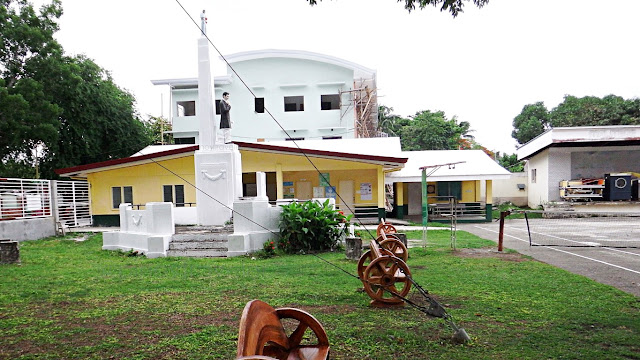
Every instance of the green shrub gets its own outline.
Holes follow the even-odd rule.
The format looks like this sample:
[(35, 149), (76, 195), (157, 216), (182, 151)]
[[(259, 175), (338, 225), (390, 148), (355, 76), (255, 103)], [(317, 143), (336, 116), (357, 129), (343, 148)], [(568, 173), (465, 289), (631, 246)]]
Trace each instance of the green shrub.
[[(340, 211), (332, 209), (328, 200), (321, 204), (315, 201), (309, 201), (302, 203), (293, 202), (286, 205), (282, 205), (283, 209), (281, 214), (279, 226), (280, 230), (280, 237), (278, 241), (278, 247), (287, 253), (295, 253), (301, 251), (312, 251), (327, 250), (335, 248), (340, 237), (348, 226), (351, 215), (345, 216)], [(344, 227), (339, 225), (344, 223)]]

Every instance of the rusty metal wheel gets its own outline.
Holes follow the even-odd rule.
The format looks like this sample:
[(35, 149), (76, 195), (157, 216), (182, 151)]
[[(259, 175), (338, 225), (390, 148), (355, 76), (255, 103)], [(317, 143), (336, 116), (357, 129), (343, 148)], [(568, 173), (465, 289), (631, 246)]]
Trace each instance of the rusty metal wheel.
[(360, 258), (358, 262), (357, 270), (359, 278), (362, 280), (364, 275), (365, 270), (371, 262), (373, 260), (373, 256), (371, 251), (369, 250), (364, 253)]
[(411, 287), (411, 283), (408, 277), (410, 273), (409, 269), (405, 262), (396, 257), (388, 256), (383, 256), (373, 260), (365, 270), (362, 280), (364, 285), (364, 289), (371, 298), (376, 301), (387, 304), (396, 304), (401, 303), (404, 301), (393, 294), (396, 294), (405, 297), (409, 292)]
[(397, 231), (395, 227), (392, 224), (388, 223), (382, 223), (378, 225), (376, 233), (378, 237), (379, 236), (384, 232), (386, 234), (390, 234), (397, 233)]
[(396, 239), (388, 239), (380, 242), (380, 247), (388, 251), (393, 255), (401, 259), (406, 263), (408, 259), (408, 250), (406, 246), (400, 240)]

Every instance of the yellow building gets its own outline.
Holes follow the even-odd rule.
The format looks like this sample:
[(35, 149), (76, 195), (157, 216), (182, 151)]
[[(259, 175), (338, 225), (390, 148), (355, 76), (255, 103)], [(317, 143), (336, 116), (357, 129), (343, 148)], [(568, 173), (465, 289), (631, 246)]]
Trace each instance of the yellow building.
[(388, 186), (394, 188), (394, 208), (393, 217), (402, 218), (408, 218), (417, 222), (422, 218), (422, 168), (425, 168), (429, 218), (435, 220), (445, 220), (450, 213), (456, 212), (458, 221), (491, 221), (491, 216), (493, 205), (493, 180), (509, 179), (511, 174), (481, 150), (430, 150), (428, 151), (405, 151), (400, 154), (409, 159), (402, 170), (389, 174), (385, 179)]
[[(395, 138), (327, 140), (274, 143), (263, 142), (253, 143), (235, 142), (241, 152), (243, 179), (243, 192), (245, 196), (256, 196), (255, 172), (265, 172), (267, 176), (267, 195), (273, 204), (278, 199), (288, 199), (335, 198), (337, 207), (346, 213), (354, 212), (360, 217), (385, 218), (385, 174), (401, 169), (408, 159), (399, 155), (399, 140)], [(198, 149), (198, 145), (166, 145), (149, 147), (130, 157), (57, 170), (58, 174), (65, 177), (84, 178), (90, 183), (93, 220), (95, 225), (115, 225), (119, 224), (118, 207), (120, 203), (131, 203), (136, 207), (151, 202), (167, 201), (174, 203), (178, 214), (177, 223), (195, 223), (195, 203), (194, 152)], [(388, 152), (392, 155), (381, 155)]]

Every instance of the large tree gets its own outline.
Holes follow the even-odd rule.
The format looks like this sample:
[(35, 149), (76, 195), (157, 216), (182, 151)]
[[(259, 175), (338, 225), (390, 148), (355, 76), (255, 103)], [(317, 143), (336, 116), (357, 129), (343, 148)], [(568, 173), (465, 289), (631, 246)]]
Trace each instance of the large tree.
[(525, 106), (520, 114), (514, 117), (512, 137), (522, 145), (550, 128), (555, 127), (600, 126), (631, 125), (640, 125), (640, 99), (634, 99), (626, 100), (620, 96), (610, 95), (601, 98), (589, 96), (580, 98), (566, 94), (564, 101), (549, 112), (542, 102)]
[[(45, 58), (60, 54), (61, 48), (53, 38), (53, 34), (58, 28), (56, 21), (62, 13), (59, 1), (54, 1), (50, 4), (42, 7), (39, 14), (24, 0), (0, 0), (0, 62), (0, 160), (27, 163), (33, 149), (44, 143), (51, 143), (57, 141), (57, 117), (62, 110), (47, 99), (43, 86), (31, 77), (27, 68), (34, 59)], [(9, 176), (5, 172), (2, 176)]]
[(401, 128), (409, 124), (409, 119), (405, 119), (400, 116), (393, 114), (393, 108), (382, 105), (379, 105), (378, 114), (378, 125), (377, 132), (386, 134), (387, 136), (394, 137), (399, 137)]
[(544, 132), (550, 127), (549, 113), (543, 102), (536, 102), (538, 103), (525, 105), (520, 114), (515, 117), (513, 121), (513, 126), (512, 137), (518, 141), (518, 143), (523, 144), (529, 141)]
[(444, 112), (440, 111), (433, 112), (429, 110), (425, 110), (416, 113), (407, 124), (400, 129), (401, 144), (403, 150), (454, 150), (460, 148), (462, 135), (470, 132), (469, 125), (467, 122), (458, 123), (455, 116), (451, 119), (447, 119)]
[(63, 14), (59, 0), (54, 0), (36, 12), (26, 0), (0, 0), (0, 120), (0, 175), (6, 176), (24, 177), (28, 172), (25, 168), (40, 165), (43, 178), (55, 178), (54, 169), (127, 156), (150, 143), (149, 134), (135, 112), (133, 95), (115, 85), (109, 73), (84, 56), (70, 57), (64, 55), (62, 48), (52, 36), (58, 28), (56, 21)]
[[(410, 12), (416, 9), (417, 5), (421, 10), (428, 6), (440, 7), (440, 11), (446, 11), (450, 12), (453, 17), (456, 17), (459, 13), (463, 12), (463, 8), (466, 3), (471, 2), (475, 5), (480, 8), (489, 2), (489, 0), (397, 0), (397, 2), (404, 2), (404, 7)], [(319, 0), (306, 0), (312, 5), (316, 5)]]

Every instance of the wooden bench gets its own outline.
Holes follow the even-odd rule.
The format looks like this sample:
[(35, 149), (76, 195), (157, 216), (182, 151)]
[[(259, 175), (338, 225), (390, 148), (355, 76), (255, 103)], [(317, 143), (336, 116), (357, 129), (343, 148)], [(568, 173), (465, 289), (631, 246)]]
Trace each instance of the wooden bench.
[[(283, 308), (275, 309), (260, 300), (251, 300), (245, 307), (241, 317), (238, 340), (237, 359), (247, 360), (254, 359), (277, 359), (286, 360), (307, 359), (312, 360), (327, 359), (329, 352), (329, 344), (327, 335), (322, 325), (310, 314), (302, 310), (291, 308)], [(296, 328), (288, 337), (282, 322), (283, 319), (292, 319), (299, 322)], [(317, 341), (315, 345), (301, 345), (306, 329), (311, 329)]]

